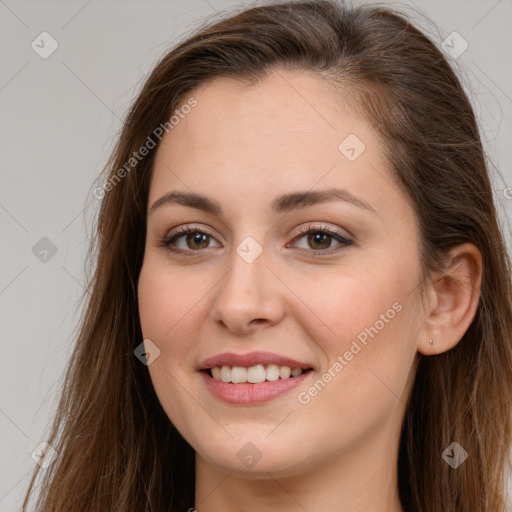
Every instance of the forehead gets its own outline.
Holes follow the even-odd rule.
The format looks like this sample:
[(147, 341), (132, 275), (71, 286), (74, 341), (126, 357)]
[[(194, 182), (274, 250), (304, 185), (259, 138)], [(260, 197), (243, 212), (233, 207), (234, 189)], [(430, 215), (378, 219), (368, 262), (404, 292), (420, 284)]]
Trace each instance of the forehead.
[(150, 204), (160, 195), (173, 188), (190, 189), (210, 195), (217, 190), (234, 191), (247, 208), (255, 198), (269, 202), (275, 195), (295, 189), (308, 190), (314, 187), (323, 188), (342, 186), (355, 193), (364, 192), (370, 204), (377, 191), (369, 190), (371, 183), (382, 186), (382, 179), (391, 184), (390, 170), (379, 137), (368, 122), (356, 114), (357, 108), (350, 108), (350, 95), (343, 96), (336, 92), (323, 81), (312, 75), (279, 70), (270, 74), (257, 84), (250, 84), (229, 78), (218, 78), (191, 91), (181, 104), (194, 97), (197, 106), (180, 116), (179, 122), (164, 136), (158, 148), (150, 191)]
[[(253, 135), (273, 140), (281, 140), (281, 135), (316, 139), (315, 143), (324, 140), (328, 144), (337, 139), (341, 120), (347, 121), (351, 118), (356, 121), (356, 117), (349, 107), (349, 94), (339, 95), (324, 81), (310, 74), (279, 70), (275, 70), (255, 84), (229, 77), (219, 77), (191, 91), (188, 95), (196, 98), (197, 106), (191, 114), (180, 122), (182, 135), (203, 138), (207, 131), (214, 142), (224, 141), (226, 136), (235, 137), (240, 142)], [(251, 141), (255, 148), (260, 139)], [(353, 129), (363, 130), (361, 126)]]

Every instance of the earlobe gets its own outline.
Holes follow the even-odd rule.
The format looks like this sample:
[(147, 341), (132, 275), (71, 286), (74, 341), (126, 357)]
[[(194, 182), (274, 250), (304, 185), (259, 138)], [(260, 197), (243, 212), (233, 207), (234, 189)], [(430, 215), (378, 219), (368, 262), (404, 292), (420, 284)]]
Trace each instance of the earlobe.
[(418, 351), (425, 355), (433, 355), (445, 352), (457, 345), (464, 335), (473, 320), (476, 313), (480, 296), (480, 290), (482, 274), (482, 259), (480, 251), (474, 244), (464, 243), (450, 250), (446, 258), (445, 271), (432, 276), (432, 292), (435, 299), (430, 311), (425, 311), (428, 315), (422, 338), (418, 340)]

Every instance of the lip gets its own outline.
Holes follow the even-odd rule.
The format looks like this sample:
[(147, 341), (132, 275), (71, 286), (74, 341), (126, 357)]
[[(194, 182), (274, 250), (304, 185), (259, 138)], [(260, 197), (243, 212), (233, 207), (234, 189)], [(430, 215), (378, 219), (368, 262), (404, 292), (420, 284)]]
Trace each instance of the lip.
[(231, 404), (246, 405), (256, 404), (268, 401), (283, 395), (292, 390), (310, 376), (313, 372), (312, 370), (304, 373), (297, 377), (292, 377), (285, 379), (279, 379), (275, 381), (267, 381), (255, 384), (249, 383), (228, 383), (215, 379), (206, 371), (201, 371), (200, 373), (209, 392), (215, 397), (223, 401)]
[[(299, 361), (293, 359), (285, 356), (269, 352), (261, 351), (256, 351), (244, 354), (239, 354), (231, 352), (227, 352), (215, 355), (204, 360), (198, 365), (198, 370), (207, 370), (217, 366), (234, 366), (249, 367), (261, 364), (266, 365), (273, 364), (281, 366), (289, 366), (291, 369), (298, 368), (305, 370), (314, 368), (312, 364)], [(251, 386), (255, 386), (253, 383)]]

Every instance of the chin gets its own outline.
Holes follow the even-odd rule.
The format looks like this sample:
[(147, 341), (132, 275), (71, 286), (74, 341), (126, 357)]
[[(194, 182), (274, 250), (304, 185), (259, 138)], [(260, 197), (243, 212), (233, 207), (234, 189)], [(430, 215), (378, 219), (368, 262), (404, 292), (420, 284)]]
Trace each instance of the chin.
[(274, 476), (287, 477), (306, 471), (309, 465), (305, 453), (297, 448), (301, 441), (288, 438), (289, 444), (285, 445), (277, 436), (274, 440), (262, 438), (246, 437), (242, 439), (234, 437), (217, 444), (201, 445), (195, 453), (200, 457), (207, 460), (208, 464), (217, 467), (222, 470), (231, 472), (235, 475), (250, 479), (268, 479), (270, 473)]

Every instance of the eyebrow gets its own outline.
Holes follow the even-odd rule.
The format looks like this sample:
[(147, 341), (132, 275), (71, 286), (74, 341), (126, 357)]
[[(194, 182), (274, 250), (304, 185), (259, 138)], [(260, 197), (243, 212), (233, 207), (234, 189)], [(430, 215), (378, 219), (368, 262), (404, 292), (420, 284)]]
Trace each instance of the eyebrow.
[[(297, 209), (333, 200), (340, 200), (349, 203), (373, 213), (377, 214), (376, 210), (367, 202), (361, 198), (354, 195), (345, 190), (333, 188), (321, 191), (301, 191), (278, 196), (272, 201), (271, 206), (273, 212), (277, 214), (284, 213)], [(177, 204), (194, 208), (216, 215), (222, 216), (222, 207), (216, 200), (200, 194), (176, 191), (172, 191), (165, 194), (154, 202), (148, 213), (150, 213), (166, 205)]]

